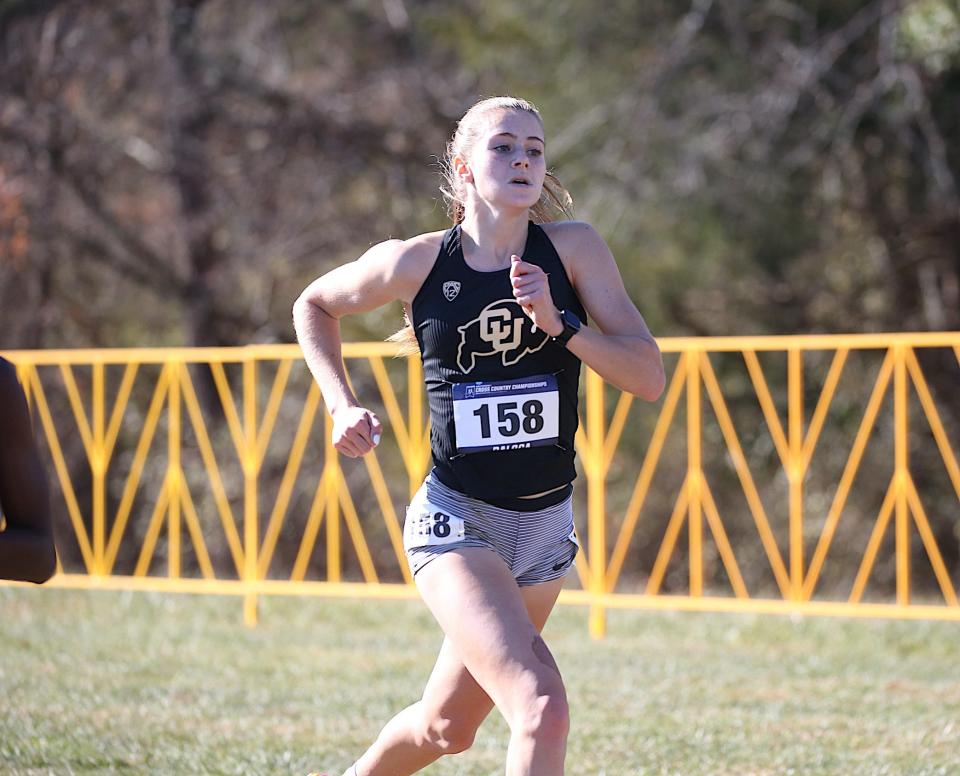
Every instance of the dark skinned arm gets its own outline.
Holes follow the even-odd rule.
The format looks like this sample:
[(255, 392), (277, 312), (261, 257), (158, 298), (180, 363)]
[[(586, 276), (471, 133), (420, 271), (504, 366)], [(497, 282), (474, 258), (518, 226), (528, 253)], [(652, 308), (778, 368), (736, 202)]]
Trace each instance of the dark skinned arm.
[(6, 530), (0, 533), (0, 578), (41, 583), (50, 578), (55, 571), (56, 561), (46, 476), (35, 443), (26, 401), (12, 364), (0, 357), (0, 507), (6, 519)]

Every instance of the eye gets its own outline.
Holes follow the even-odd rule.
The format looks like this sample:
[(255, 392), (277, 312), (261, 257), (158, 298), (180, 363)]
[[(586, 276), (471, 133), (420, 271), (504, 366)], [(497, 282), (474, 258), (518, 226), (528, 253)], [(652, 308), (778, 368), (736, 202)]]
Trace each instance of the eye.
[(500, 152), (509, 152), (511, 147), (507, 144), (500, 144), (495, 146), (494, 146), (493, 150)]
[(543, 151), (539, 149), (535, 148), (533, 148), (528, 151), (529, 155), (533, 156), (534, 157), (539, 157), (543, 155)]

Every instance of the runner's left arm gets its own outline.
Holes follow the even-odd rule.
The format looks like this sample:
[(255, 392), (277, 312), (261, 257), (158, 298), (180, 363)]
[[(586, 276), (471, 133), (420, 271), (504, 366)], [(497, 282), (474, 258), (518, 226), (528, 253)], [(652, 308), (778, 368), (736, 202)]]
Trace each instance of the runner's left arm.
[[(562, 258), (570, 279), (594, 326), (583, 325), (567, 344), (567, 348), (606, 380), (621, 389), (649, 401), (655, 401), (663, 391), (665, 379), (660, 351), (642, 316), (627, 293), (613, 255), (600, 235), (590, 225), (583, 222), (561, 222), (550, 226), (549, 235)], [(549, 277), (536, 265), (521, 262), (512, 271), (515, 298), (538, 326), (554, 337), (562, 331), (564, 325), (549, 293)]]

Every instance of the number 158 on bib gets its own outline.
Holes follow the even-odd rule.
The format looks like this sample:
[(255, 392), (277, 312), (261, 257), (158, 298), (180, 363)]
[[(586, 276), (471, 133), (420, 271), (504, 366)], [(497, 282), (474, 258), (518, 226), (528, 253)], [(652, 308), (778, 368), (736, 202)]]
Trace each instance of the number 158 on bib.
[(457, 448), (460, 453), (523, 448), (555, 444), (559, 436), (559, 395), (554, 375), (543, 375), (509, 381), (468, 383), (453, 385), (454, 415)]

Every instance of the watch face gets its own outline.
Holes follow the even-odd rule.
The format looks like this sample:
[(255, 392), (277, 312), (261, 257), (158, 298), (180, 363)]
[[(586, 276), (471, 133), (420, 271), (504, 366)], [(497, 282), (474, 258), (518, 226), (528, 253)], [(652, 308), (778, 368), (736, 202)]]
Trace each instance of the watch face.
[(571, 337), (577, 333), (581, 327), (581, 323), (579, 319), (575, 314), (568, 310), (562, 310), (560, 316), (563, 323), (563, 329), (554, 339), (561, 344), (565, 346)]
[(568, 310), (564, 310), (562, 313), (562, 318), (565, 328), (573, 329), (574, 332), (579, 331), (581, 323), (577, 316), (572, 312)]

